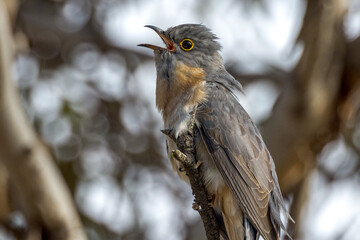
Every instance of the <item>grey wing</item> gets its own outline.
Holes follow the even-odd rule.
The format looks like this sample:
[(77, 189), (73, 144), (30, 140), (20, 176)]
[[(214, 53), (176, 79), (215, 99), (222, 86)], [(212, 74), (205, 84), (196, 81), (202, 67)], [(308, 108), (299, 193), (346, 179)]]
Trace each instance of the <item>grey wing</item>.
[(208, 83), (209, 99), (198, 108), (197, 115), (198, 127), (203, 140), (219, 171), (238, 200), (242, 209), (250, 221), (265, 240), (278, 239), (281, 226), (283, 228), (280, 218), (280, 208), (283, 208), (283, 200), (279, 189), (277, 180), (271, 157), (256, 127), (246, 112), (237, 101), (229, 89), (217, 83)]

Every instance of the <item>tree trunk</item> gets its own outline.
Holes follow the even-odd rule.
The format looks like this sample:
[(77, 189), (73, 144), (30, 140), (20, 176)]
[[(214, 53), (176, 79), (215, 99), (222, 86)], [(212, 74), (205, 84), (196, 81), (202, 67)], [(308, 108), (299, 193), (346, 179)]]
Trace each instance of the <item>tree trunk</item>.
[(21, 104), (11, 73), (14, 54), (14, 40), (12, 37), (11, 26), (4, 1), (0, 0), (0, 110), (1, 114), (0, 123), (0, 159), (4, 164), (7, 170), (11, 182), (17, 196), (20, 201), (20, 206), (27, 219), (29, 224), (40, 224), (36, 228), (42, 229), (43, 236), (49, 239), (86, 239), (82, 226), (70, 193), (65, 184), (50, 154), (46, 148), (38, 138), (27, 118)]

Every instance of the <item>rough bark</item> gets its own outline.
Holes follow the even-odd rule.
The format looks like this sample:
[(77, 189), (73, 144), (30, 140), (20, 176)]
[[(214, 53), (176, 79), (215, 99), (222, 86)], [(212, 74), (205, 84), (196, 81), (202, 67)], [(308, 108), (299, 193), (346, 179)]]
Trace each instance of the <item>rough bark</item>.
[(176, 138), (172, 134), (172, 130), (168, 130), (161, 131), (165, 134), (172, 138), (176, 143), (179, 150), (174, 151), (172, 154), (177, 160), (181, 162), (188, 177), (194, 197), (195, 207), (194, 209), (198, 211), (200, 215), (205, 229), (206, 235), (208, 240), (220, 240), (220, 234), (219, 227), (214, 210), (209, 204), (209, 196), (205, 187), (202, 175), (201, 168), (201, 163), (196, 160), (194, 139), (195, 131), (197, 130), (195, 124), (195, 120), (196, 108), (194, 109), (192, 120), (189, 125), (187, 130), (182, 134)]
[(14, 86), (11, 72), (14, 54), (14, 41), (12, 37), (11, 26), (6, 8), (3, 0), (0, 0), (0, 110), (1, 114), (0, 123), (0, 152), (1, 160), (7, 169), (8, 175), (20, 203), (21, 210), (24, 212), (29, 224), (37, 224), (41, 228), (47, 239), (86, 239), (81, 223), (69, 191), (66, 186), (49, 152), (38, 138), (27, 118), (23, 109), (15, 86)]

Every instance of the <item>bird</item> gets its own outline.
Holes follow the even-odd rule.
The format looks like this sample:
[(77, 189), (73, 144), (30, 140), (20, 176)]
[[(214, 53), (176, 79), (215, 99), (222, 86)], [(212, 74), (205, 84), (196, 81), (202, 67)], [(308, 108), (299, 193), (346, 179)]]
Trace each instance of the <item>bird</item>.
[[(156, 105), (163, 118), (165, 130), (170, 128), (176, 138), (186, 131), (196, 108), (194, 126), (196, 130), (194, 135), (195, 157), (201, 164), (205, 188), (213, 199), (212, 203), (221, 231), (221, 238), (231, 240), (249, 240), (258, 239), (261, 235), (264, 240), (280, 240), (280, 232), (288, 233), (280, 216), (285, 216), (286, 220), (291, 219), (285, 205), (276, 174), (274, 162), (255, 124), (240, 103), (237, 94), (244, 92), (242, 85), (226, 69), (220, 52), (221, 48), (216, 35), (212, 33), (210, 29), (201, 24), (183, 24), (163, 30), (150, 24), (145, 26), (155, 31), (166, 45), (162, 47), (150, 44), (141, 44), (137, 45), (153, 50), (155, 58), (156, 76)], [(168, 153), (172, 167), (185, 182), (189, 181), (179, 162), (170, 154), (177, 149), (176, 143), (171, 137), (166, 137), (166, 141)]]

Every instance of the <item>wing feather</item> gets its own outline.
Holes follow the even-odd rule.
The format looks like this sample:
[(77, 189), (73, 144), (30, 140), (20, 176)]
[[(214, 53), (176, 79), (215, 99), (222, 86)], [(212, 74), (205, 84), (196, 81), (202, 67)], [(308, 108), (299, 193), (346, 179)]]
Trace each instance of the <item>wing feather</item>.
[(269, 209), (269, 204), (271, 193), (274, 187), (272, 167), (272, 160), (258, 130), (248, 115), (228, 89), (219, 84), (213, 83), (208, 83), (208, 88), (211, 98), (199, 107), (197, 113), (198, 126), (202, 138), (214, 162), (222, 176), (238, 200), (242, 209), (250, 221), (265, 240), (270, 240), (278, 238), (279, 231), (270, 216)]

